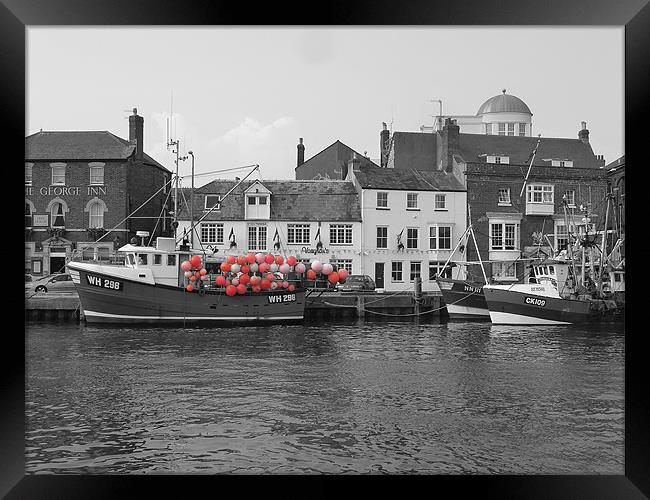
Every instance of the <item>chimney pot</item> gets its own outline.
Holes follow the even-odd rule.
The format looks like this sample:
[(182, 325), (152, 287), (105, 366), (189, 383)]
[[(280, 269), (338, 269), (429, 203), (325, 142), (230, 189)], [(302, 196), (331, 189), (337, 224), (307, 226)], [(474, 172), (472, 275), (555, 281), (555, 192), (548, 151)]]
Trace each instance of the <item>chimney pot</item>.
[(582, 130), (585, 130), (586, 128), (586, 122), (584, 121), (581, 122)]
[(387, 130), (387, 124), (384, 122), (382, 122), (382, 124), (383, 130)]

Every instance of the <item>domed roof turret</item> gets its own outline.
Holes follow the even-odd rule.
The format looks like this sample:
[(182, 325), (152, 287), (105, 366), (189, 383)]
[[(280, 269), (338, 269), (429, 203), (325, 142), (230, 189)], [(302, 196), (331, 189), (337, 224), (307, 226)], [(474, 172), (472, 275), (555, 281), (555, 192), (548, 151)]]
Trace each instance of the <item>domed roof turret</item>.
[(527, 114), (533, 116), (527, 105), (519, 98), (512, 95), (506, 94), (506, 89), (502, 89), (502, 94), (490, 98), (481, 105), (477, 113), (478, 116), (488, 113), (498, 113), (507, 112)]

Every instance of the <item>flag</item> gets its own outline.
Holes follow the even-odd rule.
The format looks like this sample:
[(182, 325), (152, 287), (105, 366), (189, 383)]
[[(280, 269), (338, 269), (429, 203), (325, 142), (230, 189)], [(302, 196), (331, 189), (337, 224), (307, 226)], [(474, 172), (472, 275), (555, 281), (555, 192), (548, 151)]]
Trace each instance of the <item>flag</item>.
[(231, 233), (230, 231), (229, 239), (232, 239), (234, 236), (234, 228), (231, 228)]

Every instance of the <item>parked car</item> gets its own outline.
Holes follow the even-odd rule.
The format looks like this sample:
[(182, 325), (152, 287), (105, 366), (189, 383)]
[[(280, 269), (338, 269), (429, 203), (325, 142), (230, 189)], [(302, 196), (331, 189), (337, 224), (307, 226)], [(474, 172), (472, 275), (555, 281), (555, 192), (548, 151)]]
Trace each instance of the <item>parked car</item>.
[(59, 292), (75, 292), (75, 286), (69, 273), (58, 273), (26, 283), (26, 291), (30, 291), (36, 293)]
[(367, 275), (349, 275), (344, 283), (340, 283), (337, 285), (337, 289), (342, 292), (355, 291), (374, 291), (376, 287), (374, 280)]

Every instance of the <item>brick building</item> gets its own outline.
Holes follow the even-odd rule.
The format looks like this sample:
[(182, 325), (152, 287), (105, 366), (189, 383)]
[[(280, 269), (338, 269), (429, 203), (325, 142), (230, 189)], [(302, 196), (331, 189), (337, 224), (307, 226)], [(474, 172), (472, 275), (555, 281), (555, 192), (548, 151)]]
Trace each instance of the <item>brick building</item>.
[[(511, 261), (541, 251), (549, 255), (565, 246), (568, 236), (562, 201), (563, 197), (567, 197), (569, 209), (569, 230), (585, 216), (580, 210), (581, 205), (590, 207), (592, 224), (598, 225), (604, 216), (607, 175), (602, 156), (595, 155), (589, 142), (589, 132), (584, 121), (576, 139), (541, 137), (523, 193), (522, 189), (539, 138), (524, 135), (460, 134), (460, 127), (451, 119), (447, 119), (442, 129), (431, 133), (395, 132), (387, 143), (381, 135), (380, 144), (389, 146), (383, 155), (385, 168), (443, 171), (461, 181), (467, 190), (467, 200), (482, 259), (495, 261), (486, 265), (486, 271), (493, 280), (506, 282), (522, 280), (526, 275), (526, 264), (522, 262), (511, 265)], [(478, 257), (472, 245), (467, 245), (467, 260), (474, 260)], [(478, 280), (483, 275), (477, 267), (469, 270)]]
[[(144, 120), (135, 109), (129, 119), (129, 141), (106, 131), (40, 131), (25, 138), (25, 271), (37, 275), (45, 275), (62, 271), (68, 259), (75, 258), (109, 260), (114, 256), (116, 248), (128, 242), (139, 229), (152, 232), (159, 216), (165, 209), (169, 186), (134, 214), (135, 218), (124, 219), (170, 180), (171, 172), (144, 152), (143, 137)], [(159, 236), (169, 230), (169, 221), (161, 220), (154, 233)]]

